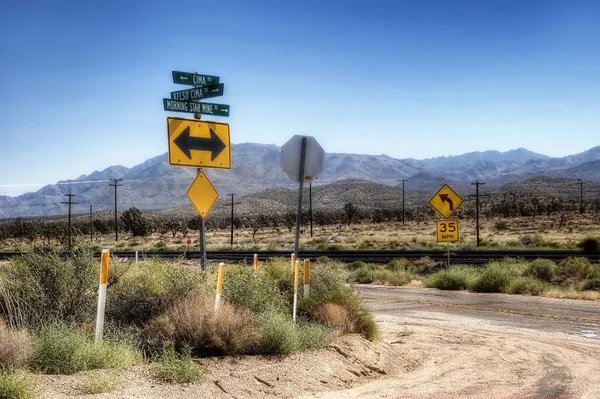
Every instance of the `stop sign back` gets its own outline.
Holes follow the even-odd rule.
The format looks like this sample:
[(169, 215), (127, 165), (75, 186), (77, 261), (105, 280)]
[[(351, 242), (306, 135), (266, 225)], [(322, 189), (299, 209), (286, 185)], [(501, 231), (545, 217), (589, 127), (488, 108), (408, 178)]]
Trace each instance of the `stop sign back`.
[(314, 137), (309, 136), (295, 135), (282, 146), (281, 153), (280, 165), (283, 170), (290, 179), (295, 182), (300, 182), (301, 155), (302, 149), (302, 139), (306, 137), (306, 146), (304, 172), (304, 180), (312, 180), (324, 169), (324, 164), (325, 152)]

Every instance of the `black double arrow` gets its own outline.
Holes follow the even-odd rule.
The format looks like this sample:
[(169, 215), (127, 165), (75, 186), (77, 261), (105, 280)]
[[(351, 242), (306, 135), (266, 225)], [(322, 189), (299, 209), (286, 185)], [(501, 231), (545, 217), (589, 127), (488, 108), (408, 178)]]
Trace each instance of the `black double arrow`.
[(187, 158), (191, 160), (191, 151), (211, 151), (211, 162), (226, 148), (226, 144), (218, 137), (212, 129), (210, 129), (210, 138), (196, 137), (190, 136), (190, 128), (188, 125), (184, 130), (174, 141), (174, 144), (185, 154)]

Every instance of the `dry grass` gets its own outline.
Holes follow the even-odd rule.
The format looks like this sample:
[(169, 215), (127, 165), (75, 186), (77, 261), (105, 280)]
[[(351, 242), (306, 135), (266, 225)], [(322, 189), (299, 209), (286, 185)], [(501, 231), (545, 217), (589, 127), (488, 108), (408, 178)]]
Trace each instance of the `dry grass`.
[(596, 301), (600, 300), (600, 291), (582, 291), (570, 290), (562, 288), (551, 288), (539, 294), (544, 297), (566, 299), (580, 299), (587, 300)]
[(191, 296), (177, 303), (168, 310), (166, 314), (152, 320), (146, 330), (145, 336), (152, 337), (155, 341), (149, 343), (153, 346), (171, 343), (179, 350), (190, 349), (194, 356), (242, 354), (251, 352), (260, 338), (257, 317), (249, 310), (236, 307), (226, 302), (222, 302), (218, 312), (214, 312), (214, 298), (203, 296)]
[(325, 325), (333, 328), (339, 331), (343, 334), (350, 331), (354, 331), (355, 327), (347, 309), (339, 304), (331, 303), (325, 303), (316, 310), (313, 316), (316, 320)]
[(11, 330), (3, 319), (0, 317), (0, 370), (2, 370), (23, 367), (28, 361), (32, 353), (33, 347), (31, 338), (26, 330)]

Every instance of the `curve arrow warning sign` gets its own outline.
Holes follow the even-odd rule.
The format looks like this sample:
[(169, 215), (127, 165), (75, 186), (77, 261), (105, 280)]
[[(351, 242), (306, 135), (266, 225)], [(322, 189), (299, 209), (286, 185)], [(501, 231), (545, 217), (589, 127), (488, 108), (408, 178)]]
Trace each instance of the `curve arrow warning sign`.
[(227, 169), (231, 169), (230, 136), (228, 124), (202, 120), (167, 117), (169, 148), (169, 164), (177, 166), (186, 166)]
[(463, 202), (463, 199), (451, 188), (446, 184), (444, 184), (429, 201), (430, 205), (445, 218), (449, 218), (460, 206)]

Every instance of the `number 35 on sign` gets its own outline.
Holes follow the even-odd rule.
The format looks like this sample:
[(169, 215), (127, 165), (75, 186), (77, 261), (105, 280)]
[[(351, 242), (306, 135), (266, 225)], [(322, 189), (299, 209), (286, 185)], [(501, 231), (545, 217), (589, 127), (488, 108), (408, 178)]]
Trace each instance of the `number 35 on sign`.
[(437, 242), (450, 242), (459, 241), (459, 229), (458, 220), (447, 220), (440, 220), (436, 221), (437, 229)]

